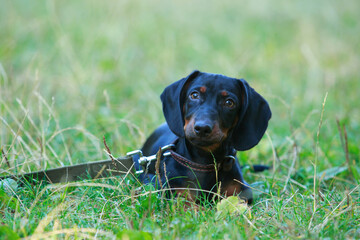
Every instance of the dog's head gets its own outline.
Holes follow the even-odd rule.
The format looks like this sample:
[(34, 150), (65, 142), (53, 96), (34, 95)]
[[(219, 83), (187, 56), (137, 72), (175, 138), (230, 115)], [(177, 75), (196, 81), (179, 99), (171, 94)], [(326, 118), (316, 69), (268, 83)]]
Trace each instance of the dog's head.
[(206, 73), (195, 71), (188, 76), (168, 86), (161, 95), (164, 115), (169, 126), (173, 133), (180, 137), (184, 137), (194, 145), (203, 149), (213, 151), (217, 149), (225, 140), (229, 140), (235, 149), (240, 151), (247, 150), (255, 146), (261, 139), (267, 128), (271, 113), (269, 106), (265, 99), (249, 86), (245, 80), (227, 77), (223, 75)]

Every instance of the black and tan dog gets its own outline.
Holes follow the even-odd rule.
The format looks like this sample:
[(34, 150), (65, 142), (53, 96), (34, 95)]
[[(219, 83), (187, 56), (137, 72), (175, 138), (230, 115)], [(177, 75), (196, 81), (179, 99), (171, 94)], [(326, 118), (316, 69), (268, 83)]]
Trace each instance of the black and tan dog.
[[(160, 181), (156, 181), (155, 175), (156, 171), (154, 162), (149, 165), (146, 173), (139, 176), (143, 182), (161, 183), (165, 187), (172, 189), (178, 194), (183, 193), (185, 188), (192, 189), (186, 192), (191, 199), (199, 199), (199, 197), (212, 197), (211, 193), (219, 192), (225, 196), (238, 195), (249, 203), (252, 203), (252, 191), (244, 180), (239, 163), (236, 157), (236, 151), (245, 151), (257, 145), (267, 128), (271, 113), (268, 103), (252, 88), (248, 84), (245, 80), (232, 78), (222, 75), (195, 71), (188, 76), (168, 86), (161, 95), (166, 122), (153, 132), (145, 143), (142, 149), (144, 155), (152, 155), (165, 145), (174, 143), (175, 147), (169, 156), (165, 156), (161, 161), (158, 170), (160, 174)], [(138, 162), (136, 168), (140, 168)]]

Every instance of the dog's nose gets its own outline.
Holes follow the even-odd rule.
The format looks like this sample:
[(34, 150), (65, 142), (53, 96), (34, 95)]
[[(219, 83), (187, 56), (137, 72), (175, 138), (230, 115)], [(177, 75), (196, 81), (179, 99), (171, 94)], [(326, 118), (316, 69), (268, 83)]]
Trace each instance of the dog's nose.
[(210, 135), (212, 131), (213, 127), (208, 123), (204, 122), (197, 122), (194, 126), (194, 130), (197, 135), (201, 137), (205, 137)]

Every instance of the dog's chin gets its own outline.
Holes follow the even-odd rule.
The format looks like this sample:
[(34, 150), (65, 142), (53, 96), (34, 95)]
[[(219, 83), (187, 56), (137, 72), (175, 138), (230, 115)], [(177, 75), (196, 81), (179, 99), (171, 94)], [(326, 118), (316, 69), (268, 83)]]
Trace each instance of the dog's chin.
[(187, 137), (187, 140), (193, 145), (199, 148), (206, 150), (208, 149), (213, 150), (219, 146), (220, 146), (221, 142), (222, 142), (221, 139), (211, 139), (204, 137)]

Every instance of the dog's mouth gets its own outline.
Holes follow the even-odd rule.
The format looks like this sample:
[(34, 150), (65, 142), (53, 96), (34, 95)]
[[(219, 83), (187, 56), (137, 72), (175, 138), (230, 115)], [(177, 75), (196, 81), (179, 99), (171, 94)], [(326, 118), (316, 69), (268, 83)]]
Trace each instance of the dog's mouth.
[(202, 149), (212, 151), (218, 148), (222, 142), (223, 141), (223, 137), (219, 136), (213, 137), (200, 137), (192, 135), (193, 136), (186, 136), (186, 139), (193, 145)]

